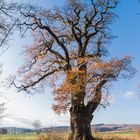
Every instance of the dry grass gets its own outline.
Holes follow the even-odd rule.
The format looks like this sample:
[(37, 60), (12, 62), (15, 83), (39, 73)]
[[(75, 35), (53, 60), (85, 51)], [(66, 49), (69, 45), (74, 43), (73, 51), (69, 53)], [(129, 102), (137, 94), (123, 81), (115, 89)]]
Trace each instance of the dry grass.
[(103, 140), (140, 140), (140, 133), (134, 132), (115, 132), (111, 133), (113, 132), (109, 132), (107, 133), (95, 133), (95, 137), (100, 139)]
[[(136, 132), (123, 132), (115, 133), (117, 132), (111, 133), (102, 133), (98, 132), (100, 133), (95, 133), (94, 136), (95, 137), (98, 139), (103, 140), (140, 140), (140, 133)], [(68, 138), (68, 134), (64, 133), (50, 133), (47, 135), (48, 139), (46, 140), (67, 140)]]
[[(138, 132), (116, 132), (110, 133), (112, 132), (107, 133), (103, 133), (97, 132), (99, 133), (95, 133), (94, 136), (95, 137), (99, 140), (140, 140), (140, 133)], [(49, 133), (43, 138), (45, 139), (41, 138), (43, 139), (37, 139), (40, 140), (66, 140), (68, 139), (68, 135), (67, 133), (63, 133), (59, 132), (60, 133), (56, 132), (52, 132), (54, 133)]]
[[(0, 140), (67, 140), (68, 138), (68, 133), (60, 132), (54, 132), (52, 133), (42, 134), (38, 135), (32, 134), (19, 135), (21, 134), (13, 135), (8, 135), (4, 137), (2, 136), (0, 136)], [(140, 140), (140, 133), (139, 131), (137, 132), (113, 132), (103, 133), (97, 132), (94, 134), (94, 138), (95, 137), (99, 140)]]
[(67, 133), (59, 132), (60, 133), (56, 132), (52, 132), (54, 133), (48, 133), (46, 137), (46, 140), (67, 140), (68, 138), (68, 134)]

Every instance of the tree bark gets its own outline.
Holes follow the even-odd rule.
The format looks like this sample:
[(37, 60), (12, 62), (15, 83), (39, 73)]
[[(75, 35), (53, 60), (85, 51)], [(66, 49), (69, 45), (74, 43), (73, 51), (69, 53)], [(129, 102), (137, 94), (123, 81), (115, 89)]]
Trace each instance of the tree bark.
[(85, 104), (81, 105), (72, 106), (70, 110), (70, 116), (71, 126), (70, 128), (71, 132), (68, 140), (95, 140), (95, 138), (93, 138), (91, 130), (91, 123), (93, 116), (94, 115), (90, 114), (86, 107), (83, 105)]
[(105, 80), (107, 79), (103, 80), (97, 85), (95, 89), (95, 93), (93, 98), (90, 102), (89, 101), (85, 107), (84, 100), (84, 96), (81, 95), (85, 95), (84, 91), (82, 94), (82, 92), (78, 94), (73, 94), (72, 99), (72, 105), (70, 109), (70, 116), (71, 128), (70, 126), (71, 133), (68, 140), (96, 140), (92, 135), (91, 126), (91, 122), (93, 118), (93, 112), (95, 111), (99, 104), (101, 100), (101, 89), (103, 85), (108, 81)]

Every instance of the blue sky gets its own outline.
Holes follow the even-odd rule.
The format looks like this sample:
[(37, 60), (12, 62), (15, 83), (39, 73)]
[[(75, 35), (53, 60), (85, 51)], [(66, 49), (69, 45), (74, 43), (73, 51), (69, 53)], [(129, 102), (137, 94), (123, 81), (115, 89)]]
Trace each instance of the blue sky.
[[(106, 108), (106, 110), (102, 109), (95, 112), (93, 122), (94, 124), (99, 123), (115, 123), (140, 124), (140, 110), (139, 112), (140, 104), (140, 98), (138, 98), (140, 95), (140, 89), (137, 87), (140, 82), (140, 15), (135, 14), (140, 12), (140, 3), (136, 0), (121, 0), (121, 1), (116, 10), (116, 14), (120, 17), (115, 20), (111, 26), (113, 35), (118, 37), (112, 41), (111, 46), (109, 50), (110, 56), (122, 57), (125, 55), (131, 55), (133, 58), (133, 65), (138, 71), (135, 77), (129, 81), (121, 80), (117, 82), (113, 82), (111, 87), (110, 92), (112, 96), (110, 100), (110, 106)], [(1, 126), (11, 126), (28, 127), (32, 127), (32, 122), (37, 119), (41, 121), (44, 126), (69, 125), (69, 114), (59, 116), (54, 113), (51, 109), (51, 105), (53, 101), (51, 94), (51, 89), (47, 88), (44, 94), (37, 94), (32, 96), (26, 95), (23, 93), (17, 93), (15, 89), (3, 90), (4, 94), (1, 94), (7, 99), (0, 99), (5, 101), (7, 106), (6, 113), (9, 115), (1, 121)], [(24, 39), (20, 39), (18, 35), (15, 35), (9, 44), (11, 46), (7, 52), (0, 57), (0, 63), (3, 63), (3, 72), (1, 76), (1, 80), (5, 79), (9, 74), (14, 74), (17, 70), (18, 67), (22, 64), (23, 60), (23, 56), (21, 56), (21, 52), (23, 48), (27, 43)], [(48, 7), (52, 7), (54, 5), (60, 5), (65, 1), (63, 0), (26, 0), (26, 1), (34, 4)], [(25, 2), (25, 0), (20, 1)]]

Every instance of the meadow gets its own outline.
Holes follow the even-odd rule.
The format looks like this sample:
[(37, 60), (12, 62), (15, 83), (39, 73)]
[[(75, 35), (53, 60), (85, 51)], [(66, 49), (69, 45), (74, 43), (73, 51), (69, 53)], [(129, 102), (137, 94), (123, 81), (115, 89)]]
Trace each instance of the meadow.
[[(38, 135), (34, 133), (17, 134), (10, 134), (0, 135), (0, 140), (67, 140), (68, 138), (68, 133), (62, 132), (52, 132), (48, 133), (42, 133)], [(97, 140), (140, 140), (140, 132), (108, 132), (100, 133), (102, 132), (98, 132), (94, 133), (94, 135), (95, 136)]]

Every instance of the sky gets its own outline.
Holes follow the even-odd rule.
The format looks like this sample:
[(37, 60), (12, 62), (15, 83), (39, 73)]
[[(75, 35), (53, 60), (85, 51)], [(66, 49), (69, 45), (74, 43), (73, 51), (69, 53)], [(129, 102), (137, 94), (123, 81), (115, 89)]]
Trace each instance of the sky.
[[(108, 124), (140, 124), (140, 89), (137, 84), (140, 84), (140, 15), (136, 14), (140, 12), (140, 4), (138, 0), (121, 0), (116, 10), (115, 10), (118, 17), (116, 18), (111, 26), (112, 34), (117, 37), (113, 40), (112, 39), (110, 50), (109, 48), (110, 57), (114, 56), (120, 58), (126, 55), (129, 55), (133, 57), (133, 66), (137, 69), (137, 73), (132, 80), (121, 80), (117, 82), (113, 82), (110, 90), (111, 96), (110, 101), (110, 105), (105, 109), (101, 109), (95, 112), (94, 117), (92, 123), (95, 124), (103, 123)], [(4, 101), (6, 104), (6, 109), (5, 114), (7, 114), (5, 118), (0, 121), (0, 127), (6, 126), (10, 126), (27, 127), (32, 128), (32, 124), (34, 120), (40, 120), (42, 124), (42, 127), (47, 127), (63, 125), (69, 125), (69, 114), (59, 115), (55, 114), (51, 108), (52, 102), (53, 104), (53, 99), (51, 95), (52, 91), (51, 89), (47, 87), (45, 93), (32, 95), (27, 95), (24, 93), (18, 93), (15, 88), (7, 89), (0, 89), (1, 95), (0, 102)], [(23, 38), (22, 40), (17, 33), (9, 43), (10, 47), (0, 58), (0, 63), (3, 63), (3, 71), (0, 76), (2, 81), (6, 78), (11, 74), (15, 74), (18, 68), (24, 60), (24, 58), (21, 54), (23, 47), (27, 45), (27, 41)], [(55, 5), (60, 5), (65, 2), (63, 0), (21, 0), (21, 2), (29, 2), (36, 5), (44, 6), (49, 9)], [(15, 1), (16, 0), (10, 0)]]

